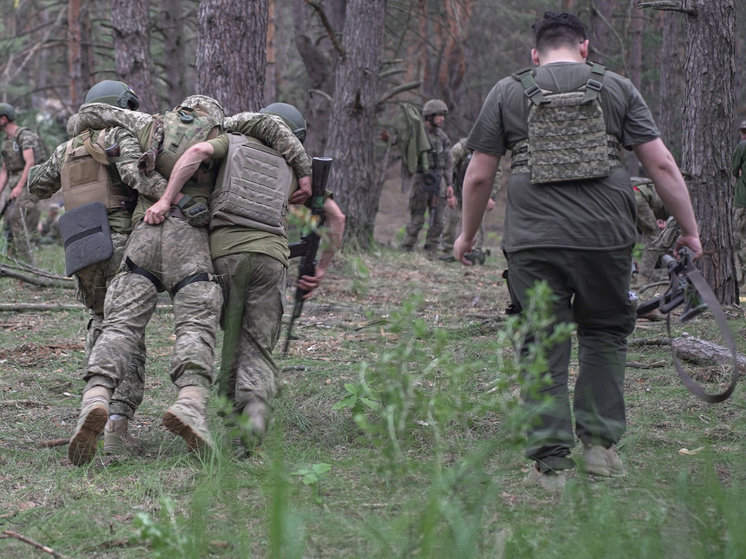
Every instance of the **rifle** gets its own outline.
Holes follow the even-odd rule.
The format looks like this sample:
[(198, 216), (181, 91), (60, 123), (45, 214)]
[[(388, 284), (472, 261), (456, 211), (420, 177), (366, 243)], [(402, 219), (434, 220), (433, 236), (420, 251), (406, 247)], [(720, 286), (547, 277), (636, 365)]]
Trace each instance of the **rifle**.
[(693, 265), (690, 252), (685, 247), (678, 250), (680, 261), (669, 255), (662, 256), (661, 262), (667, 266), (670, 278), (669, 287), (663, 295), (639, 306), (636, 311), (638, 317), (657, 309), (665, 314), (669, 339), (672, 339), (670, 328), (670, 312), (682, 304), (686, 305), (679, 321), (686, 322), (708, 308), (712, 313), (733, 357), (733, 370), (731, 382), (725, 391), (719, 394), (709, 394), (683, 370), (672, 343), (671, 348), (672, 358), (678, 374), (684, 385), (696, 396), (708, 403), (719, 403), (730, 397), (735, 388), (739, 373), (737, 355), (733, 333), (728, 324), (727, 319), (715, 295), (700, 272)]
[[(317, 262), (316, 257), (321, 239), (316, 229), (322, 226), (325, 218), (323, 207), (324, 201), (324, 194), (333, 159), (328, 157), (320, 158), (314, 156), (312, 166), (312, 183), (311, 212), (314, 219), (314, 226), (307, 234), (302, 236), (300, 241), (289, 245), (291, 259), (297, 257), (301, 258), (298, 274), (298, 280), (304, 276), (314, 276)], [(296, 288), (294, 306), (289, 325), (282, 355), (287, 355), (294, 322), (300, 317), (304, 300), (303, 298), (308, 292), (299, 286)]]

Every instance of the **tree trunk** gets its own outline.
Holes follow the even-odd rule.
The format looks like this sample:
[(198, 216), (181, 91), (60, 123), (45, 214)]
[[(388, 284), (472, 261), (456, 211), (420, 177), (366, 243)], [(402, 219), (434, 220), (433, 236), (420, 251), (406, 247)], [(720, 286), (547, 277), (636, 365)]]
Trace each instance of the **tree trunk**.
[(266, 63), (265, 74), (264, 97), (268, 104), (277, 101), (277, 83), (276, 74), (277, 70), (276, 57), (276, 38), (277, 34), (276, 15), (276, 0), (268, 0), (268, 20), (266, 44)]
[(684, 44), (682, 15), (674, 12), (662, 12), (663, 24), (659, 88), (659, 111), (657, 121), (662, 138), (673, 154), (677, 161), (681, 161), (681, 142), (682, 130), (681, 119), (684, 85), (682, 78), (683, 74)]
[(68, 65), (70, 89), (70, 99), (73, 107), (77, 107), (82, 103), (85, 93), (84, 83), (82, 77), (82, 49), (81, 0), (70, 0), (68, 6)]
[(169, 108), (174, 107), (187, 96), (184, 81), (183, 71), (186, 66), (184, 51), (184, 24), (182, 18), (182, 9), (181, 0), (162, 0), (162, 19), (164, 47), (164, 54), (167, 85), (166, 94), (166, 103)]
[(229, 0), (201, 0), (198, 18), (198, 40), (196, 62), (198, 93), (208, 95), (218, 100), (229, 115), (245, 111), (257, 111), (263, 107), (266, 57), (266, 45), (268, 18), (268, 0), (255, 0), (248, 2)]
[(595, 0), (591, 5), (590, 45), (591, 51), (589, 58), (595, 62), (608, 65), (608, 59), (613, 58), (610, 54), (611, 50), (616, 50), (612, 47), (613, 35), (611, 27), (614, 8), (617, 7), (615, 0)]
[(149, 10), (150, 0), (129, 0), (125, 2), (118, 0), (111, 0), (111, 16), (113, 36), (113, 48), (115, 55), (115, 67), (118, 78), (129, 85), (136, 93), (140, 101), (140, 110), (144, 112), (157, 112), (158, 108), (154, 82), (155, 68), (150, 48)]
[(690, 176), (688, 180), (693, 204), (699, 227), (704, 253), (700, 266), (705, 278), (722, 305), (732, 305), (738, 301), (738, 291), (732, 230), (734, 186), (730, 174), (732, 147), (732, 126), (734, 114), (735, 34), (735, 0), (691, 0), (688, 5), (697, 9), (697, 16), (686, 15), (686, 36), (688, 40), (685, 66), (686, 86), (683, 121), (684, 133), (682, 167)]
[(375, 215), (381, 191), (376, 187), (373, 153), (376, 117), (379, 107), (377, 96), (378, 75), (381, 67), (385, 16), (389, 0), (350, 0), (347, 6), (342, 45), (346, 55), (337, 66), (335, 84), (334, 105), (329, 130), (329, 142), (327, 153), (335, 159), (330, 178), (330, 186), (336, 195), (336, 200), (347, 217), (345, 239), (346, 246), (367, 250), (373, 237)]

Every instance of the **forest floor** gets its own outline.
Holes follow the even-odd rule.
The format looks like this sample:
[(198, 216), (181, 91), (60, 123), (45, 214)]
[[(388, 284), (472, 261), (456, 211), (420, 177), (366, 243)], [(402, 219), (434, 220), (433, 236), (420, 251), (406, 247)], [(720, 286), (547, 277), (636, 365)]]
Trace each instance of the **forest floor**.
[[(738, 557), (746, 554), (746, 438), (745, 397), (741, 386), (727, 403), (711, 407), (690, 395), (677, 378), (667, 346), (631, 346), (625, 384), (629, 427), (618, 448), (628, 477), (604, 480), (572, 472), (562, 495), (523, 485), (529, 463), (524, 459), (514, 345), (521, 330), (503, 314), (508, 299), (499, 256), (473, 268), (427, 260), (422, 252), (406, 254), (382, 246), (363, 256), (343, 254), (335, 260), (318, 294), (306, 304), (287, 358), (277, 354), (281, 386), (272, 428), (259, 450), (248, 458), (235, 458), (222, 425), (217, 397), (210, 404), (210, 424), (216, 440), (216, 451), (197, 457), (161, 426), (161, 415), (177, 395), (167, 375), (173, 338), (173, 316), (167, 309), (154, 314), (145, 337), (148, 350), (146, 397), (131, 426), (144, 448), (143, 455), (97, 456), (88, 467), (74, 467), (67, 459), (67, 447), (38, 448), (39, 442), (69, 437), (76, 421), (83, 385), (85, 310), (0, 312), (0, 539), (0, 558), (48, 558), (50, 553), (7, 535), (10, 531), (47, 546), (63, 557), (137, 558), (142, 557), (400, 558), (541, 557)], [(11, 279), (0, 279), (0, 304), (76, 304), (72, 290), (34, 287)], [(714, 321), (705, 314), (673, 332), (722, 343)], [(727, 385), (727, 367), (690, 368), (711, 393)], [(62, 273), (61, 248), (43, 247), (36, 253), (40, 267)], [(633, 338), (665, 337), (665, 323), (640, 319)], [(744, 313), (728, 310), (740, 352), (746, 351)], [(406, 219), (390, 195), (391, 240)], [(577, 343), (573, 341), (572, 378), (577, 370)], [(496, 235), (487, 244), (497, 248)]]

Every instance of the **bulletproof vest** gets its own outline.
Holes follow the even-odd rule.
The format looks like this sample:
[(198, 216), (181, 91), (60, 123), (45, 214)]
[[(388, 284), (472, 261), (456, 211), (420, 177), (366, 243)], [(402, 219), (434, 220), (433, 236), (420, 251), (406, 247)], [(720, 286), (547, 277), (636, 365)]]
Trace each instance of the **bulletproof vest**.
[(105, 134), (100, 132), (95, 142), (91, 142), (91, 131), (86, 131), (82, 134), (84, 142), (79, 147), (73, 148), (74, 140), (68, 142), (65, 154), (65, 160), (61, 169), (61, 190), (66, 211), (93, 202), (100, 202), (105, 206), (108, 212), (125, 208), (125, 203), (131, 199), (133, 191), (123, 184), (114, 185), (109, 168), (110, 163), (106, 154)]
[(228, 225), (236, 225), (268, 232), (287, 237), (285, 216), (288, 208), (288, 198), (294, 175), (292, 169), (286, 162), (280, 153), (266, 146), (257, 140), (230, 131), (227, 135), (230, 142), (228, 156), (221, 167), (210, 202), (211, 216), (211, 228)]
[(594, 64), (588, 81), (578, 89), (568, 92), (554, 92), (539, 88), (534, 79), (532, 67), (521, 70), (512, 76), (520, 81), (529, 100), (528, 139), (515, 144), (512, 149), (512, 167), (515, 172), (530, 171), (532, 184), (537, 184), (607, 177), (610, 170), (610, 161), (619, 160), (620, 142), (614, 137), (606, 134), (606, 128), (600, 96), (605, 68), (599, 64)]
[[(2, 151), (4, 162), (8, 173), (19, 173), (25, 168), (25, 162), (20, 144), (20, 136), (25, 132), (33, 133), (28, 128), (22, 127), (17, 130), (16, 134), (12, 137), (6, 137), (3, 142)], [(42, 141), (38, 137), (33, 148), (35, 164), (41, 164), (48, 158)]]
[[(169, 111), (161, 116), (155, 115), (156, 122), (152, 128), (150, 144), (151, 149), (156, 144), (161, 143), (155, 161), (155, 170), (165, 178), (169, 178), (172, 170), (179, 158), (190, 147), (200, 142), (215, 138), (220, 131), (220, 126), (218, 121), (207, 114), (189, 107), (178, 106), (174, 111)], [(162, 142), (159, 142), (159, 135), (162, 135)]]

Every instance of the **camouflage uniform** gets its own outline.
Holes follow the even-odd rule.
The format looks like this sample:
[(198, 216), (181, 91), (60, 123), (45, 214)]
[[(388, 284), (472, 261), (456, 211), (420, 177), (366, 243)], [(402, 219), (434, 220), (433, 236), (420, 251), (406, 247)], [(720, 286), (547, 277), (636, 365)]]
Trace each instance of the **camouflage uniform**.
[[(9, 205), (3, 216), (8, 223), (13, 240), (13, 247), (17, 257), (28, 262), (33, 262), (33, 256), (31, 252), (32, 235), (36, 230), (40, 215), (37, 205), (38, 199), (24, 187), (22, 194)], [(35, 133), (27, 128), (19, 128), (14, 136), (5, 138), (2, 145), (3, 164), (8, 174), (8, 182), (6, 186), (6, 197), (18, 185), (25, 163), (22, 152), (28, 149), (32, 149), (34, 153), (34, 161), (37, 165), (46, 159), (46, 152), (41, 138)]]
[[(227, 394), (238, 413), (250, 402), (258, 400), (269, 406), (277, 393), (276, 379), (277, 369), (272, 354), (280, 335), (283, 312), (289, 252), (286, 237), (235, 225), (212, 229), (210, 241), (216, 272), (229, 278), (226, 303), (226, 315), (230, 318), (231, 308), (242, 305), (243, 311), (232, 325), (232, 319), (227, 319), (221, 376), (226, 375)], [(310, 159), (300, 143), (279, 117), (252, 113), (243, 113), (226, 119), (226, 127), (258, 139), (281, 153), (294, 170), (296, 177), (308, 176), (311, 172)], [(222, 161), (227, 155), (227, 149), (220, 139), (212, 142), (215, 147), (214, 164)]]
[[(123, 209), (108, 213), (114, 252), (108, 260), (83, 268), (74, 274), (78, 300), (88, 308), (91, 316), (88, 324), (85, 344), (86, 354), (89, 359), (101, 333), (104, 319), (104, 303), (108, 287), (119, 270), (131, 227), (131, 211)], [(120, 185), (123, 181), (142, 190), (157, 190), (166, 186), (163, 178), (155, 176), (150, 178), (133, 172), (131, 160), (140, 156), (140, 145), (136, 138), (124, 128), (112, 128), (101, 131), (94, 131), (91, 138), (95, 142), (101, 132), (105, 135), (106, 145), (119, 145), (121, 161), (109, 167), (113, 182)], [(131, 419), (142, 401), (144, 392), (144, 369), (146, 357), (144, 337), (140, 336), (135, 343), (136, 349), (133, 353), (121, 383), (115, 391), (111, 402), (110, 413), (125, 416)], [(50, 159), (38, 169), (29, 184), (29, 190), (41, 199), (48, 199), (61, 188), (61, 171), (65, 161), (68, 142), (57, 147)], [(79, 135), (70, 141), (73, 148), (81, 146), (84, 139)]]
[(673, 254), (675, 243), (678, 238), (682, 233), (674, 217), (669, 217), (664, 228), (645, 250), (640, 267), (640, 274), (651, 280), (657, 281), (662, 279), (667, 275), (667, 270), (659, 268), (660, 260), (661, 256), (665, 254)]
[(437, 205), (432, 207), (433, 193), (421, 191), (425, 185), (425, 174), (420, 169), (410, 177), (410, 190), (409, 203), (410, 219), (406, 227), (404, 238), (401, 245), (404, 250), (412, 250), (416, 244), (418, 235), (424, 224), (426, 210), (432, 212), (433, 218), (433, 223), (428, 230), (424, 249), (428, 251), (437, 250), (441, 234), (444, 227), (444, 214), (447, 207), (446, 200), (446, 185), (453, 185), (453, 168), (450, 149), (450, 141), (440, 127), (429, 128), (425, 126), (432, 149), (428, 154), (430, 168), (434, 170), (436, 154), (438, 167), (441, 171), (441, 180), (437, 193)]
[[(454, 172), (454, 195), (458, 201), (455, 208), (447, 207), (445, 213), (445, 228), (442, 237), (443, 251), (450, 254), (457, 236), (458, 225), (461, 219), (462, 205), (462, 185), (466, 170), (460, 167), (466, 162), (469, 152), (466, 147), (466, 138), (461, 138), (451, 149), (451, 155)], [(501, 188), (502, 172), (498, 166), (490, 198), (495, 202)], [(480, 251), (484, 248), (484, 218), (480, 223), (473, 250)]]
[(638, 241), (647, 247), (657, 236), (660, 232), (657, 221), (659, 219), (668, 219), (668, 213), (665, 207), (655, 191), (652, 180), (638, 177), (631, 177), (631, 182), (635, 194), (637, 210), (637, 227), (642, 236)]

